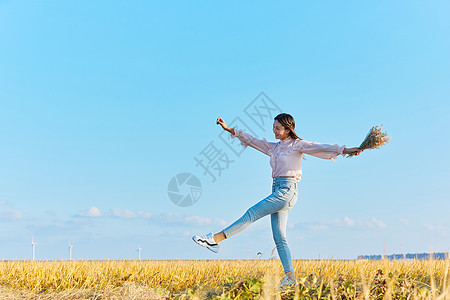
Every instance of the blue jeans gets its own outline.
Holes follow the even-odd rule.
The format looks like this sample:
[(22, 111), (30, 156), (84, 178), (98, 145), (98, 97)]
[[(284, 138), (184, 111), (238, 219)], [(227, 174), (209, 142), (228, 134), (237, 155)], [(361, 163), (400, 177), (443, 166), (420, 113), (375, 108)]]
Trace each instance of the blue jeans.
[(292, 260), (286, 237), (286, 230), (288, 214), (291, 208), (294, 206), (298, 199), (298, 193), (297, 182), (294, 177), (274, 177), (273, 179), (272, 194), (262, 200), (247, 210), (245, 214), (232, 224), (223, 230), (225, 237), (228, 238), (240, 232), (254, 222), (263, 217), (270, 214), (273, 237), (281, 261), (285, 272), (293, 271)]

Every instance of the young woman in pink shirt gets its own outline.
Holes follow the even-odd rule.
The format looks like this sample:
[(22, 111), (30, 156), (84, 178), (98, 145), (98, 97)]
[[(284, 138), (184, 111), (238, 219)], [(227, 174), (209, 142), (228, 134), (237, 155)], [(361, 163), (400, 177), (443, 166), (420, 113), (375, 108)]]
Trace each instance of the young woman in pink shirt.
[(272, 194), (257, 203), (246, 211), (244, 215), (228, 227), (213, 235), (212, 232), (203, 236), (193, 236), (193, 240), (200, 245), (216, 253), (218, 252), (220, 242), (240, 232), (254, 222), (263, 217), (270, 214), (271, 218), (272, 231), (277, 250), (285, 272), (285, 276), (281, 282), (281, 286), (296, 284), (291, 256), (286, 237), (286, 228), (289, 211), (296, 204), (298, 197), (298, 191), (297, 184), (300, 180), (302, 172), (301, 164), (303, 156), (307, 154), (321, 158), (333, 160), (339, 155), (349, 154), (355, 152), (358, 156), (362, 151), (358, 148), (346, 148), (345, 146), (322, 144), (306, 141), (298, 137), (295, 132), (295, 122), (291, 115), (283, 113), (274, 117), (273, 130), (276, 139), (281, 140), (277, 143), (265, 141), (266, 139), (257, 139), (241, 130), (229, 127), (220, 116), (215, 122), (231, 134), (231, 138), (237, 137), (245, 148), (249, 146), (269, 156), (273, 179)]

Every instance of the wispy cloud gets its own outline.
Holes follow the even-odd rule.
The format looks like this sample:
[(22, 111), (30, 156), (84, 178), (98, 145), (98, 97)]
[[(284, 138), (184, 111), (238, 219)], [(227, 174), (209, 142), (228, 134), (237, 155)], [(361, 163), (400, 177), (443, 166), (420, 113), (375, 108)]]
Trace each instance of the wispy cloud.
[(77, 216), (86, 217), (99, 217), (103, 216), (103, 215), (99, 209), (97, 207), (93, 206), (88, 209), (83, 211), (80, 211), (77, 215)]
[(409, 225), (410, 224), (410, 220), (405, 218), (399, 218), (399, 222), (405, 225)]
[(387, 228), (387, 226), (383, 221), (376, 218), (373, 218), (369, 221), (362, 221), (359, 223), (362, 228), (370, 228), (368, 229), (377, 228), (383, 229)]
[(314, 223), (304, 224), (303, 226), (313, 231), (323, 231), (328, 230), (335, 227), (352, 227), (355, 225), (355, 221), (350, 218), (346, 216), (346, 217), (341, 218), (337, 218), (333, 220), (325, 220), (320, 222)]
[(192, 226), (200, 227), (205, 226), (217, 226), (224, 227), (229, 224), (227, 221), (222, 219), (205, 217), (193, 215), (186, 215), (173, 212), (162, 213), (153, 215), (149, 212), (141, 212), (143, 211), (136, 212), (126, 209), (119, 209), (115, 208), (105, 212), (100, 211), (97, 207), (93, 206), (88, 209), (78, 212), (75, 216), (75, 220), (80, 217), (88, 217), (97, 218), (101, 217), (106, 218), (110, 217), (114, 218), (135, 219), (140, 218), (147, 219), (152, 222), (159, 225)]
[(23, 215), (21, 211), (14, 209), (6, 208), (9, 206), (10, 206), (8, 202), (3, 200), (0, 200), (0, 205), (6, 207), (0, 209), (0, 219), (16, 220), (21, 219), (22, 219)]
[(213, 225), (218, 226), (224, 226), (229, 225), (227, 221), (217, 218), (212, 219), (207, 217), (196, 216), (192, 216), (184, 215), (172, 212), (157, 215), (152, 219), (159, 224), (181, 225), (198, 226), (204, 226), (208, 225), (209, 226)]
[(294, 224), (289, 228), (297, 227), (304, 228), (308, 229), (312, 231), (322, 231), (331, 230), (334, 228), (342, 227), (347, 228), (360, 228), (364, 229), (371, 228), (378, 228), (383, 229), (387, 227), (387, 226), (383, 221), (376, 218), (373, 218), (369, 220), (354, 220), (346, 216), (341, 218), (337, 218), (333, 220), (326, 220), (315, 222), (302, 222)]
[(134, 212), (130, 210), (126, 209), (113, 209), (109, 211), (105, 212), (101, 212), (97, 207), (93, 206), (89, 208), (89, 209), (78, 212), (75, 216), (76, 217), (108, 217), (125, 218), (129, 219), (130, 218), (150, 218), (152, 213), (139, 211), (140, 212)]
[(323, 231), (328, 230), (329, 227), (327, 225), (323, 224), (310, 224), (312, 225), (307, 225), (306, 227), (311, 230), (314, 231)]
[(134, 212), (130, 210), (124, 209), (113, 209), (112, 212), (112, 216), (122, 218), (149, 218), (151, 217), (151, 213), (147, 212), (143, 212), (139, 211), (140, 212)]
[(353, 227), (355, 225), (355, 221), (348, 217), (344, 217), (341, 219), (337, 218), (331, 223), (335, 226), (342, 227), (340, 226), (347, 227)]
[(137, 214), (129, 210), (125, 209), (113, 209), (112, 211), (112, 215), (116, 217), (123, 218), (136, 218), (137, 216)]
[(4, 219), (17, 220), (22, 218), (23, 216), (21, 212), (17, 210), (13, 209), (0, 209), (0, 219)]
[(427, 230), (432, 231), (438, 232), (439, 233), (443, 236), (447, 236), (448, 233), (446, 227), (445, 227), (441, 225), (437, 225), (429, 223), (427, 223), (423, 225)]
[(387, 227), (385, 223), (382, 221), (375, 218), (373, 218), (372, 221), (376, 226), (383, 229)]

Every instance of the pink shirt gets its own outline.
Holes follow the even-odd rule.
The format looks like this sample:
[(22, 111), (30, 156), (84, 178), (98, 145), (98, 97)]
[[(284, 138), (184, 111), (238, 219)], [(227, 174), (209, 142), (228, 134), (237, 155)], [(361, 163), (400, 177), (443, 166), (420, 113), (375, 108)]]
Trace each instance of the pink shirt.
[(272, 170), (272, 177), (287, 176), (291, 176), (296, 178), (298, 183), (300, 181), (302, 173), (302, 159), (305, 153), (307, 154), (324, 159), (329, 159), (335, 161), (335, 158), (339, 155), (344, 156), (343, 151), (346, 146), (323, 144), (293, 138), (289, 137), (276, 143), (272, 142), (269, 142), (265, 139), (260, 140), (245, 132), (242, 129), (238, 130), (234, 126), (235, 135), (231, 134), (231, 138), (237, 137), (241, 142), (244, 147), (250, 146), (269, 156), (270, 156), (270, 163)]

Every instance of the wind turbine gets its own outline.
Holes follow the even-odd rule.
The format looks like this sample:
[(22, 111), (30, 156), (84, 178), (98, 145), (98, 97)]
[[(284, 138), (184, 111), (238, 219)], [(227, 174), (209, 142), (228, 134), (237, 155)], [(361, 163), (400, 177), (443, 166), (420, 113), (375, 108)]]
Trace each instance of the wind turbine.
[(71, 262), (72, 258), (72, 249), (74, 246), (70, 244), (70, 241), (69, 243), (69, 259)]
[(35, 245), (37, 245), (36, 241), (35, 243), (34, 240), (34, 235), (32, 238), (32, 244), (31, 242), (32, 246), (32, 260), (35, 260)]
[(138, 254), (138, 258), (140, 262), (141, 259), (141, 254), (142, 248), (139, 246), (137, 250)]

